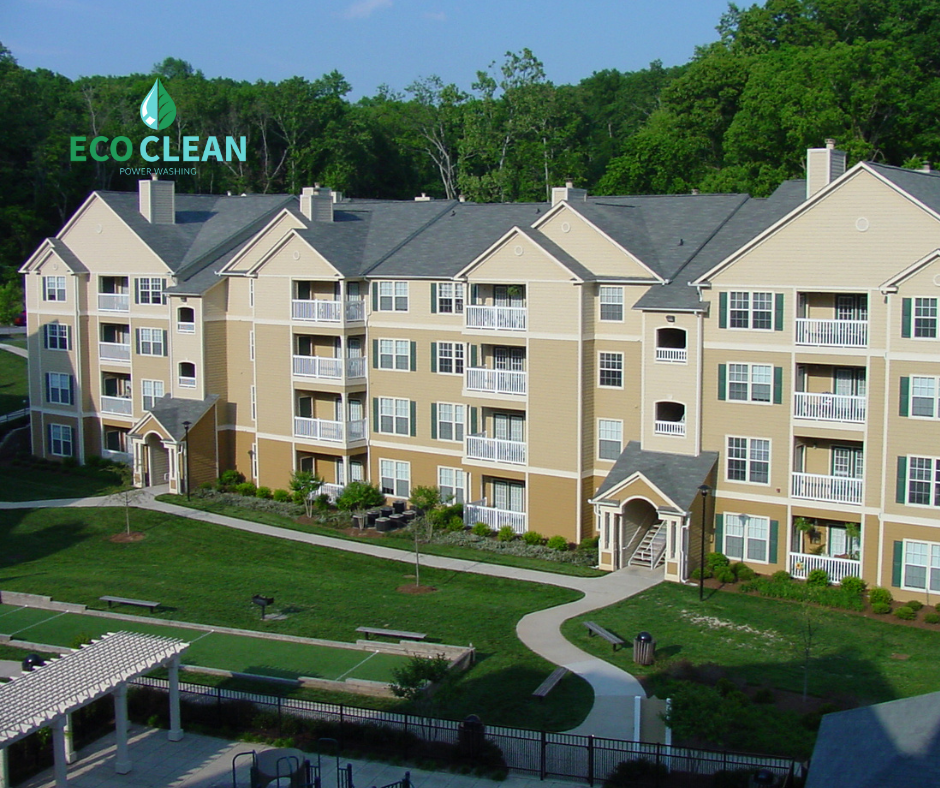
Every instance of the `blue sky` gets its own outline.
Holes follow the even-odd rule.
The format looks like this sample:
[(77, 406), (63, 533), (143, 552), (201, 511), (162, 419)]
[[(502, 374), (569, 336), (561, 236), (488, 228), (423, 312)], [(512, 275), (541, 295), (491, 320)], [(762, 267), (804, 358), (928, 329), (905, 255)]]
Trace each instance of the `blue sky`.
[(548, 78), (557, 84), (571, 84), (601, 69), (638, 70), (658, 58), (666, 65), (685, 63), (693, 54), (694, 47), (717, 39), (715, 28), (728, 0), (574, 0), (332, 0), (227, 0), (163, 0), (154, 3), (135, 0), (3, 0), (0, 12), (0, 40), (25, 68), (47, 68), (73, 78), (85, 75), (149, 72), (153, 64), (168, 56), (184, 58), (210, 77), (277, 81), (297, 74), (312, 80), (336, 68), (353, 85), (352, 99), (374, 94), (380, 83), (400, 91), (416, 78), (435, 74), (468, 90), (477, 71), (502, 58), (505, 52), (529, 47), (544, 64)]

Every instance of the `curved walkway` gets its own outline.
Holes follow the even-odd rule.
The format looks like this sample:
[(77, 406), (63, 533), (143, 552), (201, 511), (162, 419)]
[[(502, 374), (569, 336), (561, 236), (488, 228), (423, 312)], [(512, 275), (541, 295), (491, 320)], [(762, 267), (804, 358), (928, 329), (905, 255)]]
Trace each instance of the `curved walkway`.
[[(633, 739), (633, 696), (646, 694), (635, 677), (603, 660), (588, 654), (570, 643), (560, 632), (561, 624), (571, 617), (621, 601), (661, 582), (662, 570), (624, 569), (599, 578), (578, 577), (441, 556), (422, 555), (422, 565), (430, 567), (553, 585), (580, 591), (584, 596), (579, 600), (526, 615), (517, 624), (517, 635), (527, 647), (554, 664), (563, 666), (588, 681), (594, 692), (595, 702), (586, 719), (571, 732), (612, 738)], [(158, 488), (138, 491), (131, 502), (133, 506), (204, 521), (247, 532), (408, 563), (413, 562), (413, 555), (408, 551), (385, 547), (371, 542), (350, 541), (263, 524), (157, 501), (154, 496), (164, 491)], [(115, 496), (18, 502), (0, 502), (0, 509), (118, 506), (123, 504), (123, 497)]]

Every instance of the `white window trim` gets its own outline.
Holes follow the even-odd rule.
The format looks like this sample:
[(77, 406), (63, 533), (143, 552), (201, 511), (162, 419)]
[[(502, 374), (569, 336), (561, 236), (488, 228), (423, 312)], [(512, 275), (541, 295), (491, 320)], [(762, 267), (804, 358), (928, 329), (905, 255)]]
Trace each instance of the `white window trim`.
[[(925, 375), (911, 375), (908, 396), (908, 410), (909, 418), (931, 421), (940, 420), (940, 377)], [(915, 379), (927, 379), (933, 381), (934, 392), (931, 397), (933, 404), (934, 414), (930, 416), (918, 415), (914, 413), (914, 383)]]
[[(53, 275), (51, 276), (43, 276), (43, 302), (54, 302), (61, 303), (67, 301), (67, 295), (66, 276)], [(57, 295), (53, 298), (49, 298), (50, 291)], [(54, 280), (57, 284), (50, 289), (50, 284)], [(61, 281), (61, 288), (57, 286), (59, 281)], [(61, 299), (57, 296), (61, 293)]]
[[(141, 356), (154, 357), (166, 357), (168, 354), (168, 337), (164, 334), (164, 329), (148, 327), (140, 327), (136, 329), (137, 331), (137, 354)], [(149, 340), (144, 340), (143, 335), (144, 331), (151, 332), (150, 336), (152, 337), (154, 332), (158, 332), (160, 339), (159, 344), (162, 350), (160, 353), (148, 352), (143, 352), (144, 341), (148, 341), (152, 350), (155, 343), (152, 338)]]
[[(625, 319), (625, 290), (622, 286), (600, 285), (598, 292), (598, 322), (605, 322), (623, 323)], [(603, 306), (615, 305), (620, 307), (621, 314), (620, 318), (607, 318), (603, 317)], [(614, 290), (619, 291), (619, 301), (604, 301), (604, 295), (605, 291), (609, 291)]]
[[(148, 379), (141, 379), (141, 400), (143, 410), (150, 410), (146, 406), (145, 398), (150, 397), (153, 401), (151, 404), (151, 408), (156, 401), (164, 396), (166, 392), (166, 384), (164, 380)], [(158, 397), (155, 393), (151, 394), (145, 394), (148, 383), (151, 384), (150, 389), (155, 392), (156, 390), (156, 384), (160, 384), (161, 395)]]
[[(771, 534), (770, 535), (771, 521), (769, 517), (751, 515), (746, 513), (725, 512), (723, 516), (724, 520), (723, 533), (723, 543), (720, 547), (722, 552), (733, 560), (751, 563), (770, 564), (769, 557)], [(748, 557), (748, 526), (750, 522), (760, 520), (766, 525), (767, 538), (764, 542), (764, 559), (757, 559)], [(742, 557), (731, 557), (727, 550), (729, 518), (744, 518), (742, 540)]]
[[(378, 338), (378, 346), (379, 352), (376, 361), (376, 368), (385, 371), (404, 373), (411, 371), (411, 341), (399, 338), (386, 338)], [(387, 354), (382, 354), (382, 342), (393, 342), (393, 351), (391, 354), (392, 366), (383, 366), (382, 357)], [(406, 365), (404, 368), (399, 368), (396, 363), (396, 359), (400, 357), (396, 343), (404, 342), (407, 348), (405, 355)]]
[[(73, 457), (75, 448), (74, 443), (74, 431), (71, 425), (56, 424), (48, 424), (49, 453), (54, 456), (63, 457)], [(67, 432), (68, 438), (66, 439), (60, 437), (57, 441), (61, 444), (68, 443), (69, 453), (64, 453), (58, 452), (54, 449), (56, 441), (52, 433), (57, 428)]]
[[(61, 352), (68, 352), (71, 348), (72, 343), (71, 338), (71, 325), (57, 322), (45, 323), (43, 329), (43, 349)], [(60, 331), (64, 328), (64, 333), (65, 347), (54, 346), (50, 345), (50, 326), (58, 327), (55, 329), (57, 335), (56, 339), (57, 343), (61, 338)]]
[[(376, 303), (377, 311), (382, 312), (402, 312), (407, 313), (410, 309), (410, 290), (408, 281), (396, 280), (385, 280), (377, 282), (378, 290)], [(383, 308), (382, 303), (382, 298), (391, 298), (391, 308)], [(405, 298), (405, 305), (403, 309), (399, 309), (397, 302), (399, 298)], [(389, 293), (383, 294), (383, 289), (391, 290)], [(405, 290), (403, 295), (398, 292), (401, 289)]]
[[(724, 465), (724, 471), (725, 479), (728, 483), (752, 485), (762, 487), (767, 487), (771, 484), (773, 468), (772, 463), (772, 442), (770, 438), (735, 435), (726, 435), (724, 443), (725, 452)], [(747, 440), (747, 455), (744, 457), (747, 479), (732, 479), (728, 472), (731, 459), (728, 445), (729, 439)], [(752, 444), (754, 440), (766, 441), (768, 445), (767, 474), (767, 482), (751, 481)]]
[[(408, 461), (385, 459), (379, 458), (379, 482), (381, 491), (387, 496), (401, 499), (410, 497), (411, 487), (411, 463)], [(403, 495), (398, 494), (398, 483), (402, 481), (406, 483), (408, 488), (407, 493)], [(394, 492), (385, 492), (386, 487), (383, 483), (384, 479), (391, 479), (393, 484), (388, 486)], [(386, 463), (391, 465), (391, 474), (385, 475), (383, 472)], [(401, 468), (400, 466), (405, 466), (406, 476), (401, 477), (397, 474)]]
[[(438, 487), (442, 492), (442, 499), (444, 484), (442, 478), (442, 471), (449, 471), (453, 473), (455, 478), (458, 473), (463, 475), (463, 488), (453, 485), (453, 490), (462, 489), (463, 493), (463, 503), (465, 504), (470, 502), (469, 492), (470, 488), (470, 473), (458, 467), (442, 466), (438, 466), (437, 471), (437, 481)], [(447, 505), (459, 502), (456, 494), (453, 499), (449, 501), (441, 501)]]
[[(68, 373), (46, 372), (46, 400), (49, 405), (70, 406), (74, 405), (72, 394), (72, 376)], [(60, 381), (64, 378), (66, 384), (64, 387), (60, 385), (53, 385), (53, 376)], [(51, 396), (53, 391), (58, 391), (60, 397), (58, 401), (54, 400)], [(65, 400), (61, 397), (64, 392)]]
[[(903, 539), (901, 570), (901, 583), (900, 588), (908, 591), (932, 594), (940, 593), (940, 588), (936, 589), (930, 589), (930, 572), (931, 568), (930, 559), (934, 546), (940, 551), (940, 543), (916, 539)], [(920, 588), (906, 585), (905, 580), (907, 573), (906, 569), (908, 565), (907, 558), (907, 548), (909, 543), (924, 545), (927, 547), (928, 554), (925, 575), (925, 588)], [(912, 566), (922, 566), (913, 563)]]
[[(940, 337), (940, 300), (936, 297), (914, 296), (911, 302), (910, 333), (912, 335), (908, 338), (918, 341), (936, 342)], [(934, 321), (934, 336), (916, 336), (917, 310), (917, 301), (933, 301), (937, 315), (932, 318)]]
[[(776, 314), (776, 296), (773, 291), (753, 290), (737, 290), (728, 292), (727, 323), (726, 330), (749, 331), (773, 332), (777, 317)], [(766, 295), (770, 294), (770, 326), (767, 328), (760, 328), (754, 327), (754, 294)], [(748, 318), (748, 324), (746, 327), (736, 326), (732, 326), (732, 311), (741, 311), (732, 308), (732, 295), (735, 293), (748, 293), (748, 306), (747, 310)]]
[[(936, 498), (936, 486), (940, 485), (940, 481), (937, 481), (937, 471), (940, 464), (940, 457), (935, 457), (920, 455), (906, 455), (907, 462), (905, 482), (905, 505), (926, 509), (938, 510), (940, 507), (932, 503)], [(931, 503), (923, 503), (911, 501), (911, 481), (912, 459), (923, 460), (928, 460), (931, 464), (930, 474), (931, 478), (926, 482), (929, 486), (929, 498)], [(921, 479), (916, 481), (924, 483)]]
[[(435, 425), (437, 440), (462, 444), (467, 434), (467, 406), (462, 403), (438, 402), (436, 409), (436, 425)], [(457, 435), (457, 426), (461, 426), (463, 435), (459, 438), (447, 438), (441, 437), (441, 424), (443, 423), (452, 425), (454, 434)], [(454, 407), (454, 420), (446, 421), (441, 418), (441, 406), (444, 405)], [(460, 421), (456, 421), (457, 411), (458, 407), (462, 410), (463, 419)]]
[[(598, 388), (611, 389), (617, 389), (622, 390), (624, 386), (625, 371), (624, 366), (624, 353), (617, 351), (598, 351), (597, 364), (597, 384)], [(601, 375), (604, 370), (601, 364), (602, 355), (615, 355), (620, 357), (620, 385), (607, 384), (601, 383)]]
[[(136, 281), (134, 291), (135, 298), (134, 303), (141, 306), (161, 306), (166, 304), (166, 281), (165, 277), (155, 276), (145, 276), (141, 277), (135, 277)], [(148, 300), (141, 300), (144, 291), (151, 295), (158, 291), (160, 295), (158, 301)], [(159, 291), (154, 290), (151, 286), (151, 282), (161, 282)], [(146, 292), (142, 286), (144, 282), (147, 282)]]
[[(770, 364), (747, 362), (731, 361), (726, 364), (725, 397), (727, 402), (765, 406), (774, 404), (774, 366)], [(769, 384), (769, 396), (767, 401), (753, 399), (753, 370), (756, 366), (770, 369)], [(731, 397), (731, 366), (747, 366), (747, 399), (739, 399)]]
[[(437, 288), (437, 301), (436, 306), (438, 314), (450, 315), (463, 314), (466, 304), (464, 288), (464, 284), (459, 282), (440, 282)], [(445, 287), (453, 287), (453, 294), (448, 296), (442, 292)], [(442, 304), (447, 301), (451, 302), (452, 309), (449, 311), (443, 309)], [(459, 311), (457, 308), (458, 301), (460, 305)]]
[[(466, 345), (461, 342), (437, 342), (437, 370), (436, 374), (462, 376), (467, 368), (466, 354)], [(455, 353), (458, 347), (461, 351), (459, 360), (463, 368), (460, 372), (454, 371), (449, 372), (441, 370), (442, 350), (443, 346), (450, 346), (453, 354), (448, 357), (455, 368), (457, 359)]]
[(606, 458), (601, 456), (600, 447), (602, 438), (601, 435), (601, 422), (615, 423), (619, 424), (620, 430), (618, 457), (623, 452), (623, 420), (614, 419), (598, 418), (597, 421), (597, 459), (606, 462), (615, 462), (617, 458)]
[[(397, 398), (393, 397), (377, 396), (378, 404), (378, 422), (375, 426), (375, 432), (382, 434), (411, 436), (411, 420), (410, 416), (411, 408), (411, 401), (406, 398)], [(398, 419), (403, 417), (398, 416), (398, 403), (406, 403), (405, 411), (407, 415), (405, 416), (406, 424), (404, 432), (397, 430), (397, 423)], [(381, 428), (383, 417), (392, 419), (392, 431), (386, 431)], [(383, 403), (391, 403), (391, 413), (383, 413)]]

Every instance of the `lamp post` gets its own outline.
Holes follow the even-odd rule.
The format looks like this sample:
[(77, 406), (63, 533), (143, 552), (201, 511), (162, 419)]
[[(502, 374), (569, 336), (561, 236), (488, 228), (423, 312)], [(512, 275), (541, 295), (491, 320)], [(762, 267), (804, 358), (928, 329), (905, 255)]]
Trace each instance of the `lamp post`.
[(187, 498), (188, 502), (191, 499), (190, 494), (190, 456), (188, 440), (188, 436), (191, 425), (190, 421), (183, 421), (184, 430), (185, 456), (185, 485)]
[(701, 532), (700, 544), (701, 548), (700, 553), (700, 564), (699, 571), (700, 575), (699, 582), (699, 595), (700, 601), (704, 601), (704, 582), (705, 560), (706, 519), (707, 497), (711, 491), (711, 487), (706, 484), (702, 484), (698, 489), (701, 495), (702, 509)]

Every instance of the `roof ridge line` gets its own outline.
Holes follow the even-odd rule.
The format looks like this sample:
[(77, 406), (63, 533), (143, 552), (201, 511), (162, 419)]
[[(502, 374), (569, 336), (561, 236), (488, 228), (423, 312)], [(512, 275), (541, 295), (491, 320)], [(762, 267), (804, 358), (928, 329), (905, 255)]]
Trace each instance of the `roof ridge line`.
[(673, 281), (677, 281), (681, 273), (686, 269), (702, 250), (727, 224), (741, 209), (746, 204), (753, 198), (749, 195), (742, 195), (742, 199), (732, 213), (731, 213), (721, 222), (686, 260), (670, 279)]
[(449, 200), (440, 212), (410, 234), (399, 243), (383, 255), (374, 263), (361, 272), (361, 276), (365, 277), (407, 244), (413, 240), (444, 216), (448, 210), (453, 210), (454, 205), (459, 204), (457, 200)]

